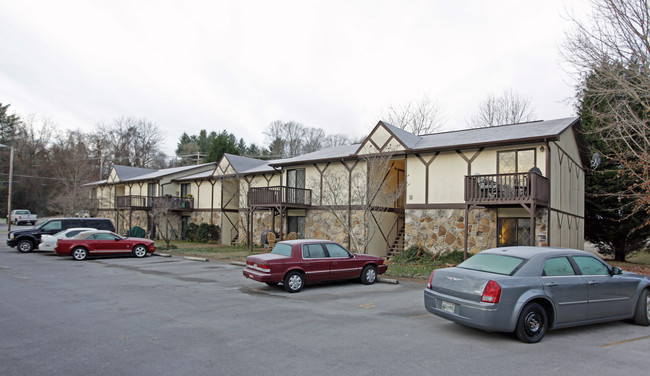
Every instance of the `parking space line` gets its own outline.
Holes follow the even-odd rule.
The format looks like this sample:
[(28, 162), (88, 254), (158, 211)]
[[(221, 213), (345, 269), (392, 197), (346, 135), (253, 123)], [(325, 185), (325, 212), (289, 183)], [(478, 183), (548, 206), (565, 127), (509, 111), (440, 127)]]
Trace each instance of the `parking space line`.
[(650, 339), (650, 336), (643, 336), (645, 337), (641, 337), (625, 340), (616, 342), (599, 346), (601, 348), (605, 348), (618, 345), (624, 344), (637, 341), (646, 339)]
[(416, 319), (428, 317), (432, 317), (432, 314), (422, 314), (424, 315), (418, 315), (408, 317), (411, 319)]

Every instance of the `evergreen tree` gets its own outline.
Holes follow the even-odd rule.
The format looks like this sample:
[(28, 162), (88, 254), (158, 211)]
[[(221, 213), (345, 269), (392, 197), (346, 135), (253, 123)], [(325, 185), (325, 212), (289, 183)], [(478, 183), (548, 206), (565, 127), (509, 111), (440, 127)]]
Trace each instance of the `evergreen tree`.
[(7, 112), (10, 105), (3, 105), (0, 101), (0, 143), (3, 144), (8, 145), (12, 144), (21, 121), (19, 117), (15, 114), (9, 115)]
[[(597, 72), (593, 72), (584, 79), (578, 98), (578, 112), (581, 118), (586, 140), (591, 151), (599, 154), (600, 165), (593, 164), (593, 172), (585, 177), (585, 238), (596, 245), (600, 253), (607, 255), (613, 255), (615, 260), (624, 261), (628, 254), (644, 248), (646, 239), (650, 236), (650, 227), (646, 225), (647, 217), (645, 210), (636, 210), (636, 201), (633, 195), (628, 192), (634, 185), (633, 178), (626, 174), (613, 148), (624, 147), (624, 145), (615, 146), (612, 140), (604, 140), (602, 130), (615, 125), (616, 120), (598, 115), (606, 108), (616, 102), (632, 103), (633, 99), (613, 95), (609, 96), (594, 93), (591, 89), (592, 82), (597, 81), (601, 88), (603, 83)], [(639, 116), (644, 116), (641, 106), (637, 106), (639, 110)]]

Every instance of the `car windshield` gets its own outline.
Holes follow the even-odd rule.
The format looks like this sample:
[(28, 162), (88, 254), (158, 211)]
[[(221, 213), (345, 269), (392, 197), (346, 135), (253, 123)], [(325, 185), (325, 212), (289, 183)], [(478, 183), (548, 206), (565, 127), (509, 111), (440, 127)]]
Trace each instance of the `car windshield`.
[(291, 245), (279, 243), (277, 243), (272, 250), (271, 253), (286, 256), (291, 256), (291, 249), (292, 249)]
[(524, 260), (519, 258), (509, 256), (494, 254), (477, 254), (458, 265), (459, 268), (481, 271), (505, 275), (510, 275), (521, 265)]

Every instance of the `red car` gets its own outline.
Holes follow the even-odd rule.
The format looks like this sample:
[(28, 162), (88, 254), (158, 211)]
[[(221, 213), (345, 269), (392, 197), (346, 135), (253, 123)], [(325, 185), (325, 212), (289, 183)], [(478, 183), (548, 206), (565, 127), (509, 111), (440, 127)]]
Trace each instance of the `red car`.
[(110, 231), (100, 230), (84, 231), (71, 238), (63, 238), (58, 240), (55, 249), (56, 254), (62, 256), (72, 256), (73, 259), (79, 261), (83, 260), (90, 256), (103, 255), (132, 255), (139, 258), (143, 257), (155, 251), (156, 247), (153, 240), (142, 238), (125, 238)]
[(375, 256), (360, 254), (353, 254), (337, 243), (330, 241), (313, 239), (283, 241), (276, 244), (270, 253), (248, 256), (246, 260), (246, 267), (243, 271), (243, 275), (248, 278), (271, 285), (283, 284), (285, 290), (292, 293), (299, 292), (306, 283), (339, 280), (358, 279), (365, 284), (371, 284), (375, 282), (378, 274), (384, 273), (387, 269), (383, 258)]

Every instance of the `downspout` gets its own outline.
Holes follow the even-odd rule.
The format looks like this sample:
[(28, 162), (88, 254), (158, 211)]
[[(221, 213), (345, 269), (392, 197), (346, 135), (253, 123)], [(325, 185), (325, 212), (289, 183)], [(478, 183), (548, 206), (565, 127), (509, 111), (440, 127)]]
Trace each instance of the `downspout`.
[(551, 152), (549, 140), (545, 139), (544, 141), (546, 146), (546, 176), (549, 180), (549, 202), (547, 208), (547, 220), (546, 218), (547, 224), (546, 245), (550, 247), (551, 241), (551, 216), (552, 194), (552, 190), (550, 185), (553, 181), (551, 178)]

